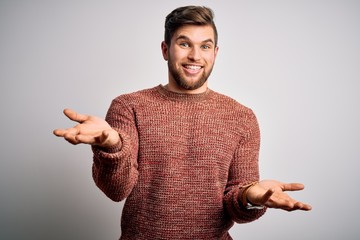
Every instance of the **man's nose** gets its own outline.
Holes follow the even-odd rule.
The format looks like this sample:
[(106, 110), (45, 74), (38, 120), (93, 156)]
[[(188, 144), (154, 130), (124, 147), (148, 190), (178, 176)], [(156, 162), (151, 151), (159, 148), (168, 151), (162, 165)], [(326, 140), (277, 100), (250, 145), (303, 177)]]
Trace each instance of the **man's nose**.
[(195, 47), (193, 47), (189, 53), (188, 58), (194, 61), (197, 61), (201, 59), (201, 54), (200, 49), (199, 49)]

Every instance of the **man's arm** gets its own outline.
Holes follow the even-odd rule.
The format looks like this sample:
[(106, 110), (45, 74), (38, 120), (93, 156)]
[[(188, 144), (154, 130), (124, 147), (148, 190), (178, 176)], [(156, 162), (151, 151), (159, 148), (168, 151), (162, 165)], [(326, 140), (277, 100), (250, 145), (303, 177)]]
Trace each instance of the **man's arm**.
[(63, 138), (72, 144), (91, 144), (94, 155), (94, 161), (92, 170), (93, 174), (93, 178), (97, 186), (111, 199), (115, 201), (120, 201), (127, 197), (130, 193), (137, 180), (138, 173), (137, 170), (137, 151), (138, 145), (136, 129), (131, 112), (116, 101), (114, 100), (108, 111), (107, 117), (106, 121), (98, 117), (78, 113), (69, 109), (64, 109), (64, 114), (71, 120), (79, 123), (73, 127), (68, 129), (57, 129), (53, 131), (55, 135)]
[(311, 210), (311, 206), (291, 198), (285, 191), (296, 191), (301, 190), (305, 187), (300, 183), (284, 183), (273, 180), (265, 180), (259, 181), (258, 158), (260, 142), (260, 133), (257, 121), (255, 116), (252, 112), (248, 118), (247, 127), (247, 132), (246, 136), (240, 143), (236, 152), (230, 172), (229, 181), (225, 197), (225, 205), (229, 213), (233, 220), (240, 223), (253, 221), (260, 217), (264, 213), (267, 208), (273, 208), (282, 209), (287, 211), (300, 210)]
[(239, 130), (241, 138), (234, 153), (231, 165), (229, 169), (228, 183), (225, 191), (224, 202), (226, 210), (233, 220), (238, 223), (245, 223), (253, 221), (265, 214), (266, 208), (258, 209), (248, 209), (240, 200), (245, 190), (242, 186), (245, 186), (253, 182), (259, 181), (259, 167), (258, 160), (260, 144), (260, 132), (256, 117), (252, 111), (249, 108), (247, 112), (243, 112), (239, 117), (239, 124), (241, 127)]

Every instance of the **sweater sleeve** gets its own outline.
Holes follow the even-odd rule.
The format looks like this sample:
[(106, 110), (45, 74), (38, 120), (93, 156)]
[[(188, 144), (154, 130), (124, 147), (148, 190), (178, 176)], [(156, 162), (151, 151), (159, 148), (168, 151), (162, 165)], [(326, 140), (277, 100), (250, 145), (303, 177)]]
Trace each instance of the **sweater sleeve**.
[(109, 149), (105, 149), (97, 146), (92, 146), (94, 160), (92, 170), (93, 178), (96, 184), (105, 194), (107, 196), (114, 201), (120, 201), (126, 198), (131, 192), (138, 179), (137, 161), (138, 149), (138, 136), (136, 127), (134, 114), (130, 107), (126, 106), (119, 98), (113, 100), (107, 113), (106, 120), (119, 134), (120, 140), (119, 144)]
[(243, 133), (234, 155), (229, 171), (228, 181), (225, 192), (224, 202), (225, 208), (232, 220), (238, 223), (245, 223), (253, 221), (265, 214), (266, 208), (260, 209), (247, 209), (241, 202), (241, 196), (244, 190), (240, 187), (259, 180), (259, 170), (258, 161), (260, 142), (260, 132), (256, 117), (250, 109), (245, 117), (245, 121), (241, 124), (241, 130)]

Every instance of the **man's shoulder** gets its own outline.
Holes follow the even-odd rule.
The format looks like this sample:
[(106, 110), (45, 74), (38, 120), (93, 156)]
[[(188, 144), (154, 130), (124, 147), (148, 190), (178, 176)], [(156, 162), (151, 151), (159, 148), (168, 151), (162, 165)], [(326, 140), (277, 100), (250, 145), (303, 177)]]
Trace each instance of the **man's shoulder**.
[(114, 100), (123, 101), (146, 101), (146, 99), (153, 98), (157, 91), (156, 89), (158, 88), (157, 85), (156, 87), (148, 88), (139, 90), (132, 92), (122, 94), (116, 97)]
[(227, 110), (230, 110), (244, 112), (252, 112), (251, 108), (250, 108), (247, 106), (246, 106), (234, 98), (219, 92), (213, 91), (213, 100), (222, 107)]

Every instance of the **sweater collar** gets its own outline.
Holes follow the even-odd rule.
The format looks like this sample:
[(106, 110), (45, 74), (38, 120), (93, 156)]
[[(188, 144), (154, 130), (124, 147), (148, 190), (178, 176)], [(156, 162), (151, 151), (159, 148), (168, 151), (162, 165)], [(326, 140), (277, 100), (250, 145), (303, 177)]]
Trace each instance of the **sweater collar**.
[(210, 97), (212, 90), (211, 90), (208, 88), (205, 92), (197, 94), (193, 94), (179, 93), (170, 91), (164, 86), (160, 84), (156, 88), (159, 93), (165, 98), (177, 101), (189, 101), (194, 102), (203, 101), (210, 98)]

